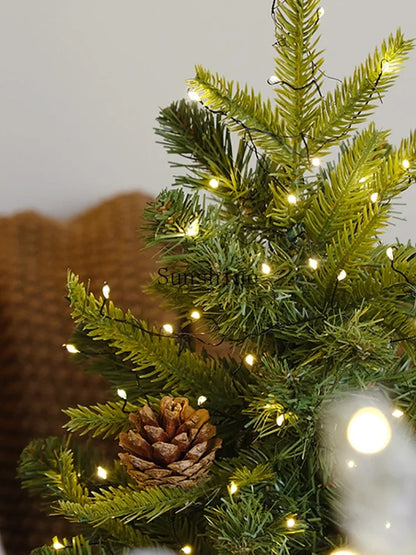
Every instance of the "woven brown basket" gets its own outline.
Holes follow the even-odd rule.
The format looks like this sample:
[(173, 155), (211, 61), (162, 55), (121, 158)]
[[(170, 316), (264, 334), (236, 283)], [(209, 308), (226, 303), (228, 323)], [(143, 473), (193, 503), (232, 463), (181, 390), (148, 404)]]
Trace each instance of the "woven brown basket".
[(21, 488), (16, 476), (17, 461), (23, 448), (33, 438), (62, 434), (62, 425), (66, 420), (60, 409), (78, 404), (93, 404), (106, 398), (106, 386), (99, 377), (87, 374), (74, 366), (62, 345), (68, 340), (73, 327), (65, 297), (66, 272), (69, 267), (85, 282), (91, 277), (91, 290), (100, 295), (104, 280), (111, 284), (111, 297), (115, 304), (149, 321), (161, 324), (172, 317), (160, 306), (160, 300), (149, 297), (141, 290), (156, 267), (155, 253), (149, 249), (142, 251), (143, 243), (137, 232), (142, 223), (141, 215), (149, 198), (139, 193), (119, 195), (69, 222), (61, 223), (31, 212), (0, 219), (0, 489), (0, 521), (1, 533), (8, 555), (27, 555), (32, 548), (50, 542), (52, 537), (69, 533), (67, 525), (54, 519), (43, 516)]

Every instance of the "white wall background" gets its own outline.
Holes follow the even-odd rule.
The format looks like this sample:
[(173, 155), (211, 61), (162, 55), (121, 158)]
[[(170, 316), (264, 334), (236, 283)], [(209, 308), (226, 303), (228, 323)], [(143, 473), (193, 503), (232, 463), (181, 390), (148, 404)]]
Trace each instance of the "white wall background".
[[(49, 215), (67, 217), (119, 191), (138, 189), (155, 194), (170, 183), (172, 174), (162, 147), (154, 142), (153, 127), (159, 108), (186, 94), (185, 79), (192, 76), (194, 64), (200, 63), (233, 79), (249, 83), (259, 90), (267, 91), (266, 78), (273, 72), (273, 27), (270, 17), (271, 0), (212, 0), (205, 2), (190, 0), (3, 0), (0, 5), (0, 213), (7, 214), (26, 209), (35, 209)], [(416, 2), (412, 0), (323, 0), (325, 11), (322, 25), (323, 43), (327, 50), (327, 73), (343, 78), (391, 31), (400, 25), (409, 37), (416, 36)], [(393, 129), (392, 138), (395, 143), (416, 125), (416, 111), (413, 91), (416, 84), (416, 55), (413, 55), (399, 81), (377, 113), (376, 120), (379, 126)], [(412, 205), (416, 200), (414, 189), (404, 197), (405, 206), (400, 207), (408, 222), (399, 221), (388, 236), (416, 240), (416, 224), (412, 215)]]

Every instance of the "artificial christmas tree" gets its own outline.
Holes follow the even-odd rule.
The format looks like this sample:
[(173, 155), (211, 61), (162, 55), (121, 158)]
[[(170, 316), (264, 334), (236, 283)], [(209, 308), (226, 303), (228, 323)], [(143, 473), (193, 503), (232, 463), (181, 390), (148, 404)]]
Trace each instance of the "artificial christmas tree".
[[(99, 485), (90, 462), (63, 442), (36, 442), (23, 453), (20, 472), (24, 485), (41, 493), (52, 505), (52, 512), (82, 524), (82, 536), (41, 549), (35, 553), (122, 553), (126, 548), (162, 544), (187, 554), (330, 554), (349, 545), (340, 525), (340, 476), (335, 471), (329, 446), (322, 445), (322, 418), (328, 406), (349, 391), (362, 390), (389, 398), (411, 421), (415, 416), (415, 322), (414, 283), (416, 278), (415, 249), (409, 245), (382, 246), (377, 238), (392, 213), (392, 201), (415, 180), (416, 140), (413, 134), (396, 148), (388, 142), (388, 134), (372, 125), (362, 126), (395, 79), (413, 44), (399, 33), (388, 38), (354, 73), (325, 94), (327, 80), (318, 43), (318, 30), (323, 11), (316, 0), (273, 1), (272, 12), (276, 35), (276, 72), (267, 80), (276, 93), (276, 105), (199, 67), (189, 84), (191, 101), (175, 103), (161, 112), (157, 132), (169, 153), (185, 158), (174, 164), (187, 170), (146, 209), (148, 243), (160, 248), (160, 267), (149, 289), (161, 292), (181, 316), (182, 326), (175, 329), (169, 322), (158, 330), (113, 306), (106, 286), (101, 298), (94, 298), (71, 272), (68, 278), (68, 296), (77, 328), (70, 347), (74, 357), (105, 377), (122, 399), (95, 406), (66, 409), (68, 430), (119, 439), (124, 452), (110, 470), (98, 466)], [(202, 465), (202, 479), (179, 487), (160, 479), (171, 476), (172, 464), (187, 461)], [(147, 488), (148, 470), (157, 470), (158, 479)], [(324, 165), (322, 158), (338, 149), (338, 157)], [(166, 410), (176, 412), (169, 432)], [(182, 416), (188, 409), (185, 401), (201, 409)], [(213, 424), (207, 427), (208, 410)]]

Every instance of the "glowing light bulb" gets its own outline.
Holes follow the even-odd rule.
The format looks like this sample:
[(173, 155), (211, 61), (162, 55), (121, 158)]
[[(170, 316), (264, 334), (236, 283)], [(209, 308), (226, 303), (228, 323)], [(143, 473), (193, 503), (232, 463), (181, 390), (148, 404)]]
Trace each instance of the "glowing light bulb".
[(194, 102), (198, 102), (201, 100), (199, 94), (195, 91), (191, 89), (190, 89), (187, 94), (189, 99)]
[(172, 325), (168, 323), (163, 325), (163, 330), (168, 334), (172, 334), (174, 330)]
[(74, 354), (80, 353), (80, 352), (76, 347), (75, 345), (71, 344), (63, 344), (63, 345), (69, 353)]
[(385, 524), (385, 528), (388, 529), (392, 528), (391, 527), (391, 522), (387, 521)]
[(367, 177), (362, 177), (359, 181), (360, 184), (362, 184), (366, 182), (367, 181)]
[(342, 269), (338, 274), (337, 279), (339, 281), (340, 281), (344, 280), (347, 276), (347, 275), (346, 271)]
[(254, 355), (250, 354), (247, 354), (244, 359), (247, 365), (249, 366), (253, 366), (256, 359), (255, 359)]
[(313, 269), (313, 270), (317, 270), (319, 264), (317, 260), (313, 258), (309, 258), (308, 263), (309, 267)]
[(371, 202), (376, 203), (379, 197), (379, 196), (378, 192), (375, 192), (371, 194), (370, 198)]
[(406, 159), (402, 161), (402, 165), (404, 169), (408, 169), (410, 168), (410, 164), (409, 160)]
[(276, 419), (276, 423), (279, 427), (283, 425), (285, 419), (285, 415), (283, 413), (279, 415), (278, 415)]
[(197, 310), (193, 310), (190, 315), (191, 319), (195, 320), (199, 320), (201, 317), (201, 313)]
[(232, 481), (229, 485), (228, 487), (230, 495), (234, 495), (238, 491), (238, 487), (236, 483)]
[(397, 419), (402, 417), (403, 415), (404, 417), (404, 412), (399, 409), (395, 409), (392, 413), (392, 416)]
[(217, 189), (219, 186), (219, 181), (217, 179), (213, 178), (209, 181), (209, 186), (213, 189)]
[(186, 545), (182, 547), (181, 551), (187, 555), (190, 555), (192, 552), (192, 547), (190, 545)]
[(127, 394), (125, 390), (123, 389), (117, 389), (117, 394), (121, 399), (126, 400), (127, 398)]
[(102, 467), (103, 466), (98, 466), (96, 472), (97, 476), (102, 479), (105, 480), (107, 479), (107, 474), (108, 476), (107, 470)]
[(317, 167), (319, 167), (321, 164), (321, 160), (319, 158), (315, 157), (311, 159), (312, 166)]
[(293, 528), (296, 524), (296, 522), (294, 518), (289, 518), (286, 522), (287, 529), (288, 528)]
[(386, 448), (391, 439), (391, 428), (389, 423), (382, 411), (374, 407), (366, 407), (357, 411), (351, 419), (347, 428), (347, 437), (350, 444), (356, 451), (365, 454), (373, 454), (378, 453)]
[(270, 85), (276, 85), (278, 84), (280, 80), (279, 79), (276, 75), (272, 75), (268, 78), (267, 83)]
[(185, 231), (185, 235), (189, 237), (193, 237), (198, 235), (199, 231), (199, 220), (196, 218), (188, 225)]
[(386, 255), (392, 262), (394, 258), (394, 252), (392, 247), (388, 247), (386, 250)]
[(325, 9), (322, 7), (321, 6), (318, 10), (318, 17), (319, 19), (323, 17), (325, 13)]
[(357, 466), (354, 460), (349, 460), (347, 463), (348, 468), (352, 469), (357, 467)]
[(261, 268), (261, 272), (265, 275), (269, 275), (271, 272), (271, 267), (266, 263), (262, 263)]
[(55, 539), (53, 542), (52, 546), (55, 550), (59, 550), (64, 548), (65, 547), (59, 540)]
[(287, 199), (289, 203), (290, 204), (294, 204), (292, 205), (296, 204), (298, 199), (297, 198), (294, 194), (289, 194), (287, 198)]
[(198, 406), (200, 406), (204, 404), (207, 400), (207, 397), (203, 395), (199, 396), (199, 397), (197, 401)]
[(358, 555), (357, 553), (350, 550), (341, 548), (331, 552), (330, 555)]
[(110, 295), (110, 290), (111, 292), (110, 286), (106, 283), (105, 283), (102, 289), (102, 293), (105, 299), (108, 300)]

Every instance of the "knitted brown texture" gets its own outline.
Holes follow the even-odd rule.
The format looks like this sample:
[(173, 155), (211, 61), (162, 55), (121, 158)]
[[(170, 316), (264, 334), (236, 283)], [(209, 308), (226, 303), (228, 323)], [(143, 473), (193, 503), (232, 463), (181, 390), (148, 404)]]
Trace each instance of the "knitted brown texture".
[(160, 306), (160, 301), (143, 293), (142, 288), (156, 267), (155, 252), (150, 250), (142, 251), (143, 243), (136, 232), (142, 223), (141, 216), (148, 198), (138, 192), (119, 196), (102, 204), (69, 222), (61, 223), (30, 212), (0, 219), (0, 505), (1, 533), (8, 555), (27, 555), (32, 548), (50, 542), (54, 535), (68, 532), (58, 520), (42, 516), (16, 479), (16, 466), (21, 451), (32, 438), (63, 434), (61, 427), (66, 419), (60, 409), (79, 404), (93, 404), (106, 398), (106, 387), (99, 377), (86, 374), (72, 363), (62, 344), (67, 341), (73, 328), (65, 296), (66, 271), (70, 267), (85, 282), (91, 277), (91, 290), (99, 295), (105, 279), (111, 286), (111, 299), (118, 305), (149, 321), (161, 324), (171, 317)]

